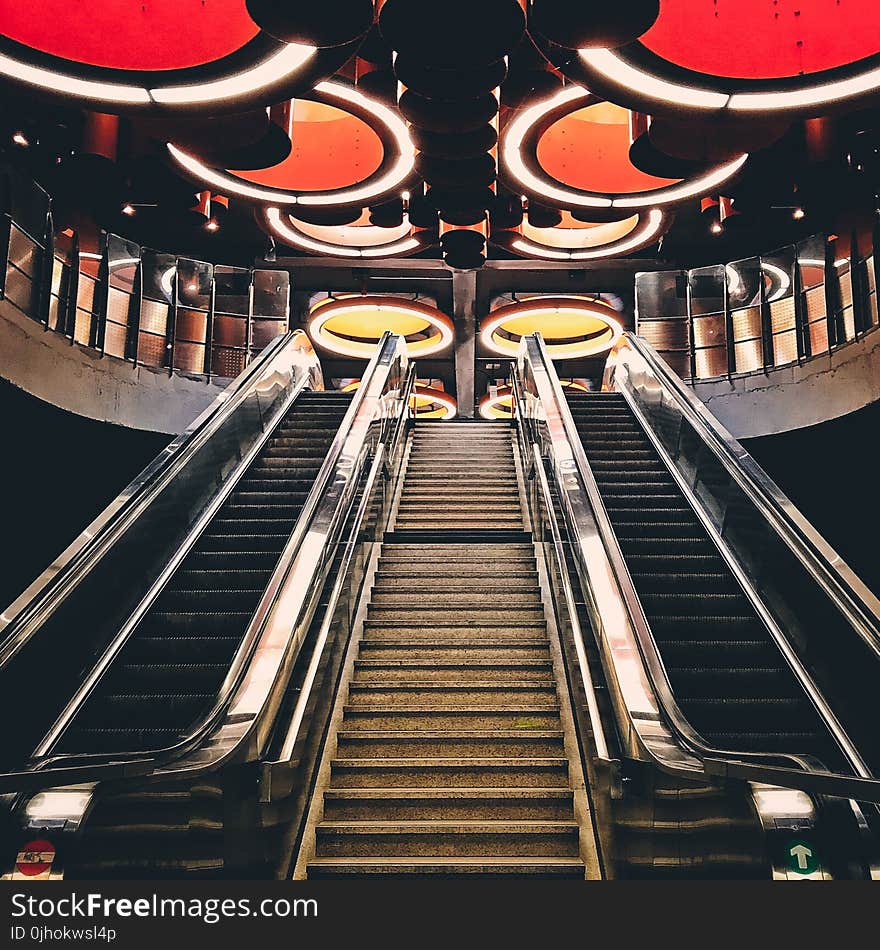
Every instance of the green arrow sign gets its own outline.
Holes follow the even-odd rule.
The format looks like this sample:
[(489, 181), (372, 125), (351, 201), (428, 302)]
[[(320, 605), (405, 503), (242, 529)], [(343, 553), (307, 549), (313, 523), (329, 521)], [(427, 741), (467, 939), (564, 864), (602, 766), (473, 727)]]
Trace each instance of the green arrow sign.
[(806, 875), (816, 872), (820, 865), (820, 860), (815, 848), (811, 843), (803, 840), (792, 840), (785, 845), (785, 853), (787, 864), (790, 870), (796, 873)]

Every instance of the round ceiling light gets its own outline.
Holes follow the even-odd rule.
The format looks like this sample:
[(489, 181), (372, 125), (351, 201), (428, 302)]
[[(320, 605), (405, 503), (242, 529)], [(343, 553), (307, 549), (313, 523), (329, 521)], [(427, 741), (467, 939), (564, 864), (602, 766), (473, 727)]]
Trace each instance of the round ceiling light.
[(369, 224), (369, 212), (364, 210), (358, 220), (350, 224), (340, 225), (315, 224), (298, 219), (292, 214), (274, 206), (264, 210), (264, 218), (267, 230), (285, 243), (305, 251), (336, 256), (358, 258), (378, 258), (403, 256), (415, 252), (436, 242), (436, 231), (413, 228), (407, 215), (400, 226), (390, 228), (377, 226)]
[(383, 333), (389, 331), (405, 338), (410, 358), (421, 358), (437, 354), (447, 348), (453, 342), (454, 332), (452, 320), (437, 309), (417, 302), (390, 296), (367, 295), (324, 299), (310, 310), (308, 331), (313, 342), (324, 349), (343, 356), (365, 359), (371, 358)]
[(295, 89), (307, 89), (333, 73), (356, 51), (357, 42), (323, 51), (308, 43), (283, 43), (261, 30), (249, 15), (243, 0), (151, 0), (149, 5), (123, 12), (118, 0), (95, 0), (87, 5), (59, 0), (45, 0), (37, 10), (28, 5), (5, 4), (0, 15), (0, 74), (19, 85), (36, 88), (62, 98), (76, 100), (90, 108), (165, 115), (174, 110), (195, 114), (210, 106), (212, 113), (235, 113), (288, 98)]
[(554, 360), (590, 357), (607, 352), (623, 333), (616, 310), (599, 300), (575, 297), (536, 297), (498, 308), (487, 317), (481, 328), (481, 340), (486, 349), (503, 356), (517, 357), (520, 340), (525, 336), (537, 332), (542, 334), (548, 353)]
[(658, 240), (666, 229), (671, 219), (657, 208), (646, 212), (639, 212), (618, 221), (604, 222), (583, 222), (573, 218), (568, 212), (564, 212), (561, 224), (550, 228), (535, 227), (525, 219), (517, 230), (493, 233), (493, 241), (523, 256), (553, 260), (592, 260), (619, 256), (646, 246)]
[(601, 47), (581, 49), (565, 70), (574, 78), (615, 99), (654, 114), (680, 114), (682, 110), (742, 114), (779, 113), (815, 115), (873, 93), (880, 87), (880, 8), (871, 0), (841, 3), (834, 0), (803, 0), (793, 5), (770, 4), (764, 0), (741, 0), (727, 4), (707, 4), (697, 0), (679, 0), (663, 4), (655, 24), (638, 40), (620, 48)]
[[(415, 383), (413, 393), (410, 399), (410, 407), (416, 419), (425, 419), (437, 421), (447, 421), (453, 419), (457, 414), (457, 403), (454, 397), (443, 390), (419, 383)], [(342, 388), (342, 392), (351, 392), (357, 390), (362, 382), (358, 379), (351, 382)]]
[[(505, 385), (493, 387), (481, 398), (479, 405), (480, 416), (488, 420), (511, 420), (514, 415), (514, 400), (512, 387)], [(586, 393), (590, 391), (587, 386), (576, 380), (560, 380), (560, 384), (565, 391)]]
[[(403, 188), (413, 174), (415, 154), (406, 124), (397, 113), (385, 105), (370, 98), (358, 89), (341, 82), (327, 81), (318, 84), (308, 97), (295, 101), (292, 110), (292, 152), (286, 160), (271, 168), (254, 171), (221, 170), (211, 167), (172, 143), (167, 146), (173, 160), (196, 181), (248, 200), (283, 206), (297, 205), (314, 207), (369, 204)], [(328, 133), (333, 133), (332, 147), (328, 150)]]
[[(513, 187), (562, 207), (614, 210), (658, 208), (711, 192), (730, 180), (744, 165), (748, 156), (743, 154), (688, 179), (674, 181), (645, 174), (629, 162), (628, 114), (625, 110), (599, 99), (582, 86), (569, 85), (547, 99), (521, 110), (506, 128), (502, 137), (502, 169)], [(599, 150), (578, 144), (581, 140), (592, 142), (598, 134), (608, 147)]]

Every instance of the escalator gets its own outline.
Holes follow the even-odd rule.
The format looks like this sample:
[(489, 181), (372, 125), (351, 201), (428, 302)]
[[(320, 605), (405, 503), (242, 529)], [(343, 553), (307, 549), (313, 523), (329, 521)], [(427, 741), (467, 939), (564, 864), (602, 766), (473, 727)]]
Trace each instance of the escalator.
[(213, 518), (119, 652), (55, 747), (56, 753), (89, 753), (136, 752), (171, 746), (186, 736), (188, 727), (209, 709), (216, 697), (283, 548), (288, 539), (352, 398), (350, 393), (308, 392), (301, 394)]
[(714, 746), (732, 751), (810, 754), (835, 772), (844, 765), (838, 748), (747, 596), (621, 394), (568, 394), (572, 415), (606, 509), (680, 707), (692, 726)]
[[(324, 392), (320, 365), (306, 336), (299, 331), (280, 338), (141, 474), (0, 618), (0, 711), (30, 708), (20, 730), (5, 737), (0, 754), (0, 835), (7, 861), (34, 834), (52, 837), (57, 856), (52, 875), (154, 877), (255, 873), (271, 860), (259, 830), (278, 820), (278, 808), (261, 809), (261, 760), (270, 755), (310, 658), (299, 655), (314, 644), (351, 530), (358, 537), (376, 514), (372, 507), (360, 524), (362, 488), (387, 468), (413, 379), (401, 339), (385, 334), (356, 393)], [(34, 682), (45, 685), (40, 705), (33, 702)]]
[[(601, 393), (564, 393), (541, 338), (524, 337), (512, 379), (522, 457), (529, 457), (543, 484), (544, 509), (553, 511), (564, 539), (556, 559), (573, 590), (579, 622), (562, 638), (569, 656), (586, 656), (576, 680), (595, 691), (605, 750), (593, 758), (615, 759), (623, 781), (612, 787), (610, 818), (613, 861), (619, 877), (652, 879), (723, 878), (825, 879), (877, 877), (878, 783), (871, 768), (878, 762), (873, 706), (880, 675), (880, 603), (734, 440), (642, 339), (624, 334), (609, 358)], [(791, 848), (794, 834), (822, 859), (805, 869)]]

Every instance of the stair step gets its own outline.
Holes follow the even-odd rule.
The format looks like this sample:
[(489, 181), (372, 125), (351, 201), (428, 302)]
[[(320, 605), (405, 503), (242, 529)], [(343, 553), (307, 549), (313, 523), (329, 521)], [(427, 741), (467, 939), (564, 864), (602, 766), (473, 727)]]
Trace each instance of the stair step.
[(494, 857), (514, 856), (573, 857), (578, 856), (579, 838), (577, 823), (569, 821), (534, 821), (399, 820), (391, 821), (323, 821), (316, 828), (316, 852), (318, 857), (380, 857), (427, 856), (440, 857), (477, 856), (488, 852)]
[(413, 699), (420, 696), (426, 703), (443, 705), (447, 702), (460, 702), (468, 706), (481, 703), (494, 704), (508, 702), (524, 704), (556, 703), (556, 687), (552, 680), (542, 682), (537, 680), (516, 682), (475, 680), (464, 683), (457, 682), (410, 681), (365, 683), (353, 682), (349, 689), (349, 698), (353, 704), (389, 704), (414, 705)]
[(316, 859), (308, 863), (307, 874), (310, 879), (361, 876), (431, 876), (447, 878), (481, 876), (551, 878), (565, 878), (584, 879), (584, 866), (578, 858), (504, 857), (495, 858), (476, 856), (472, 857), (422, 858), (413, 857), (385, 858), (356, 858), (352, 857)]
[(493, 682), (497, 680), (503, 682), (512, 676), (522, 680), (540, 679), (544, 681), (553, 670), (550, 659), (471, 659), (463, 661), (444, 661), (436, 658), (426, 659), (405, 658), (396, 660), (384, 658), (380, 659), (357, 659), (354, 666), (355, 676), (354, 682), (360, 685), (370, 683), (386, 683), (396, 686), (398, 680), (407, 677), (419, 677), (433, 683), (437, 681), (468, 683), (479, 680)]
[(497, 756), (510, 757), (516, 756), (537, 757), (557, 756), (563, 754), (563, 733), (559, 730), (420, 730), (407, 732), (400, 730), (353, 730), (338, 733), (337, 758), (430, 757), (476, 756), (489, 757)]
[(498, 820), (570, 820), (573, 815), (573, 792), (568, 788), (537, 787), (423, 788), (329, 788), (324, 794), (324, 820), (408, 819), (423, 820), (493, 819)]
[(334, 758), (331, 762), (331, 785), (338, 788), (349, 787), (442, 787), (470, 787), (488, 785), (558, 786), (568, 782), (568, 760), (563, 757), (451, 757), (351, 759)]
[(544, 704), (489, 704), (477, 706), (464, 704), (433, 704), (429, 707), (411, 704), (348, 704), (343, 707), (345, 730), (390, 730), (399, 729), (404, 731), (454, 729), (468, 730), (487, 729), (538, 731), (559, 728), (559, 705), (555, 702)]

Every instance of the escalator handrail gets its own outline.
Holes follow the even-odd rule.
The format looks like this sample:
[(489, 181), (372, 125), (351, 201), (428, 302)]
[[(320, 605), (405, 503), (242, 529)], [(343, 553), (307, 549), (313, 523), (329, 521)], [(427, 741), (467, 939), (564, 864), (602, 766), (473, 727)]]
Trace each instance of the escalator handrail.
[(326, 606), (325, 613), (296, 706), (286, 727), (277, 762), (289, 762), (292, 758), (298, 736), (311, 702), (311, 693), (318, 671), (337, 605), (342, 594), (356, 539), (367, 511), (372, 493), (380, 470), (387, 471), (390, 465), (389, 478), (393, 480), (395, 476), (394, 469), (400, 470), (400, 458), (396, 462), (401, 435), (404, 430), (406, 421), (411, 417), (411, 398), (416, 381), (415, 364), (410, 362), (403, 388), (400, 416), (393, 422), (393, 432), (378, 445), (374, 454), (371, 470), (357, 512), (354, 517), (345, 555)]
[(612, 388), (616, 366), (625, 363), (626, 347), (632, 348), (648, 365), (665, 394), (672, 398), (686, 420), (777, 534), (807, 569), (851, 626), (876, 656), (880, 658), (880, 601), (828, 542), (805, 517), (741, 444), (726, 430), (647, 342), (635, 334), (625, 333), (609, 357), (603, 387)]
[[(578, 616), (577, 603), (566, 566), (567, 562), (559, 524), (555, 513), (546, 470), (539, 444), (530, 438), (526, 431), (523, 414), (515, 413), (520, 452), (524, 465), (528, 459), (542, 493), (556, 558), (560, 566), (560, 578), (574, 646), (578, 661), (578, 670), (583, 691), (587, 701), (587, 711), (596, 752), (595, 758), (601, 763), (610, 765), (615, 761), (611, 755), (600, 713), (586, 653), (586, 646)], [(521, 405), (521, 386), (517, 376), (514, 372), (511, 377), (514, 407)]]
[[(736, 774), (737, 767), (747, 768), (750, 779), (760, 781), (763, 773), (769, 783), (810, 790), (817, 787), (828, 794), (831, 787), (841, 797), (880, 802), (880, 780), (819, 770), (810, 760), (796, 754), (774, 753), (751, 753), (712, 747), (697, 733), (678, 706), (666, 670), (621, 551), (558, 378), (540, 334), (523, 338), (519, 360), (539, 364), (551, 390), (551, 401), (562, 423), (567, 444), (559, 447), (559, 436), (550, 431), (555, 467), (557, 447), (572, 456), (577, 477), (577, 488), (586, 494), (608, 563), (608, 579), (613, 580), (624, 607), (624, 618), (633, 636), (641, 664), (640, 687), (651, 689), (647, 701), (654, 704), (662, 720), (634, 712), (626, 703), (625, 720), (618, 722), (620, 736), (626, 750), (634, 759), (647, 757), (664, 771), (681, 776)], [(584, 527), (574, 522), (571, 526), (576, 543), (572, 546), (583, 579), (593, 576), (585, 565), (582, 544)], [(588, 604), (601, 625), (601, 605), (597, 603), (592, 585), (587, 584)], [(571, 490), (570, 479), (557, 472), (557, 481), (567, 491)], [(664, 723), (668, 733), (658, 735), (657, 730)], [(618, 658), (608, 656), (616, 672)], [(620, 714), (620, 706), (615, 701), (614, 708)], [(607, 648), (604, 636), (599, 645)]]
[(303, 354), (303, 374), (297, 385), (304, 388), (311, 382), (322, 388), (321, 366), (315, 354), (304, 333), (299, 330), (277, 337), (244, 372), (227, 386), (184, 432), (174, 438), (122, 491), (22, 594), (0, 614), (0, 670), (22, 649), (123, 533), (173, 480), (177, 475), (251, 393), (257, 383), (289, 345), (295, 345)]
[[(235, 756), (250, 739), (266, 699), (259, 689), (252, 689), (246, 697), (240, 696), (270, 615), (287, 588), (290, 571), (306, 540), (325, 534), (317, 564), (329, 566), (332, 556), (327, 554), (326, 545), (332, 529), (344, 522), (345, 512), (354, 502), (354, 486), (373, 451), (366, 440), (374, 417), (372, 408), (362, 411), (364, 401), (378, 389), (383, 390), (396, 359), (407, 362), (404, 342), (386, 331), (365, 372), (362, 383), (346, 413), (294, 527), (246, 631), (212, 708), (190, 730), (187, 736), (172, 746), (140, 752), (120, 752), (108, 754), (47, 754), (31, 760), (29, 769), (3, 776), (5, 781), (20, 777), (28, 789), (78, 781), (96, 781), (106, 777), (144, 776), (164, 769), (163, 774), (213, 770), (223, 761)], [(339, 478), (344, 449), (353, 437), (356, 444), (347, 450), (353, 461), (351, 473), (342, 473), (345, 490), (333, 512), (321, 510), (331, 478)], [(185, 757), (197, 751), (207, 736), (216, 733), (231, 717), (234, 735), (232, 745), (218, 746), (213, 755), (202, 756), (196, 766)], [(305, 599), (312, 589), (311, 582), (292, 592), (299, 605), (287, 607), (286, 614), (300, 619)], [(234, 710), (236, 698), (260, 707), (249, 716), (240, 706)], [(67, 723), (57, 730), (58, 735), (74, 720), (79, 707), (66, 711)], [(327, 528), (315, 528), (316, 514), (326, 520)], [(302, 624), (295, 622), (290, 631), (291, 641)], [(288, 658), (286, 649), (277, 664)], [(246, 722), (248, 728), (235, 728)]]

